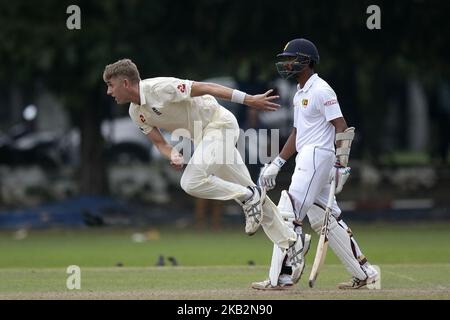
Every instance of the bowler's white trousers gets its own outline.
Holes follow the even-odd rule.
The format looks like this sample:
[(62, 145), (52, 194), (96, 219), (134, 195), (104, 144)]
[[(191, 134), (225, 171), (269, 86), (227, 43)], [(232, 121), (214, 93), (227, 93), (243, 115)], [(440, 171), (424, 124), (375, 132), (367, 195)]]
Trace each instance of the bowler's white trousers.
[[(187, 193), (195, 197), (207, 199), (221, 200), (242, 199), (247, 193), (247, 187), (255, 185), (244, 162), (235, 145), (239, 136), (239, 127), (236, 119), (232, 113), (221, 106), (216, 112), (211, 122), (204, 128), (202, 138), (197, 146), (191, 159), (186, 167), (180, 182), (182, 189)], [(266, 196), (263, 206), (263, 212), (262, 227), (269, 238), (272, 242), (282, 248), (288, 248), (289, 242), (296, 241), (296, 233), (285, 224), (278, 212), (277, 206)]]

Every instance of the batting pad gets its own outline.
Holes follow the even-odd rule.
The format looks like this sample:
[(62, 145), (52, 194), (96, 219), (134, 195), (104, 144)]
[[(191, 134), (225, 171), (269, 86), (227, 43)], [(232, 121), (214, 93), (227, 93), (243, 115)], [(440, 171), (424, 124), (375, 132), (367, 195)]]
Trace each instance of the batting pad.
[(269, 272), (269, 278), (272, 285), (275, 286), (278, 284), (278, 280), (280, 275), (284, 259), (287, 251), (278, 247), (279, 246), (275, 245), (273, 247), (273, 251), (270, 269)]
[(287, 191), (283, 190), (281, 194), (279, 202), (277, 207), (281, 216), (288, 226), (292, 229), (294, 229), (294, 225), (293, 223), (296, 217), (295, 216), (293, 205), (291, 201), (290, 197)]
[(281, 216), (279, 212), (278, 208), (267, 196), (263, 204), (263, 212), (262, 227), (264, 231), (271, 241), (278, 246), (283, 249), (287, 249), (291, 243), (296, 241), (297, 235), (294, 230), (287, 225), (284, 220)]
[[(337, 223), (336, 218), (332, 215), (330, 215), (328, 240), (329, 246), (344, 265), (347, 271), (353, 276), (361, 280), (367, 279), (367, 276), (360, 266), (359, 262), (353, 253), (351, 245), (351, 240), (350, 236), (344, 228)], [(307, 213), (311, 226), (316, 233), (319, 233), (321, 229), (325, 213), (323, 209), (316, 205), (313, 205)]]
[[(269, 274), (269, 278), (273, 286), (277, 286), (279, 277), (282, 268), (283, 262), (286, 256), (287, 251), (283, 249), (274, 244), (273, 249), (271, 264)], [(279, 212), (285, 223), (289, 228), (289, 229), (294, 230), (294, 226), (293, 221), (295, 220), (295, 216), (293, 206), (289, 195), (287, 191), (283, 190), (277, 207)]]

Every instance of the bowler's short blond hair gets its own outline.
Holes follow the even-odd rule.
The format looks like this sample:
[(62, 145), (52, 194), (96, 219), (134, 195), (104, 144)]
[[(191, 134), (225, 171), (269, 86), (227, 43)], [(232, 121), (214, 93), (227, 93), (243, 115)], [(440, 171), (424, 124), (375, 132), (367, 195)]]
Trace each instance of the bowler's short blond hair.
[(103, 74), (103, 78), (105, 82), (109, 81), (111, 78), (118, 77), (122, 77), (128, 79), (132, 84), (136, 83), (140, 81), (140, 75), (136, 65), (129, 59), (123, 59), (111, 64), (106, 66)]

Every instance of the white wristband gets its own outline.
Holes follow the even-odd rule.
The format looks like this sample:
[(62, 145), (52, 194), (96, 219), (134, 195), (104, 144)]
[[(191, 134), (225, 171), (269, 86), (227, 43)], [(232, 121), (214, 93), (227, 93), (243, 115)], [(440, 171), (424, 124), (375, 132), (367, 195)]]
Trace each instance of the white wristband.
[(246, 93), (238, 90), (233, 90), (231, 100), (231, 102), (242, 104), (244, 104), (245, 96), (246, 98)]
[(286, 160), (282, 159), (282, 158), (278, 156), (271, 162), (273, 163), (280, 168), (286, 163)]

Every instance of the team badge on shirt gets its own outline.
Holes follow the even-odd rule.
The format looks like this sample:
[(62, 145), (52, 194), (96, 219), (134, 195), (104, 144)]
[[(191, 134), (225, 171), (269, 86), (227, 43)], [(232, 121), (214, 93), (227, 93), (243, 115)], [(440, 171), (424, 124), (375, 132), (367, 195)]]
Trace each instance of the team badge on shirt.
[(306, 108), (306, 107), (308, 104), (308, 99), (303, 99), (302, 102), (302, 106)]
[(146, 120), (144, 116), (145, 115), (140, 114), (139, 117), (141, 122), (144, 123), (146, 122)]

